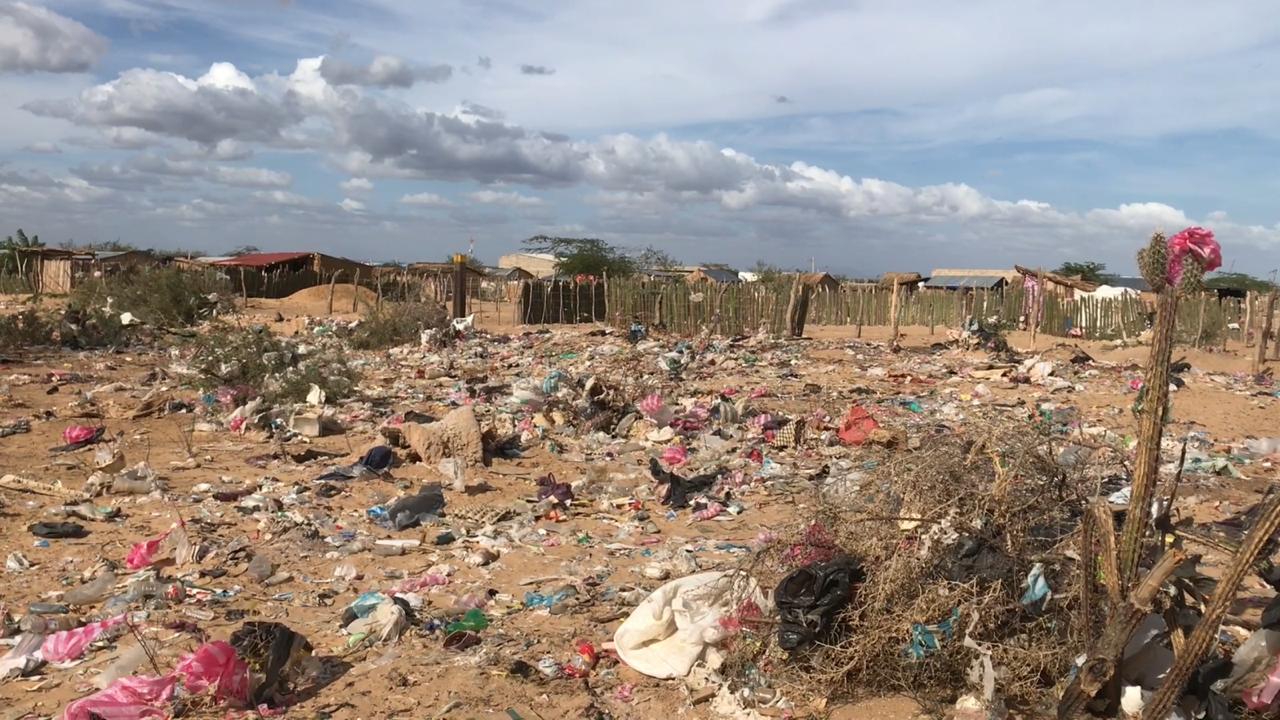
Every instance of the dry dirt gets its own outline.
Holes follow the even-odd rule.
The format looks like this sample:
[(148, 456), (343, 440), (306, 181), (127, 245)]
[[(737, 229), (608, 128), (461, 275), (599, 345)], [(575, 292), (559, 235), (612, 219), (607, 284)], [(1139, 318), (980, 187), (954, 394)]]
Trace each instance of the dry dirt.
[[(289, 444), (288, 451), (325, 450), (339, 457), (305, 463), (275, 460), (263, 469), (245, 460), (272, 451), (272, 444), (224, 431), (191, 436), (200, 468), (182, 469), (189, 415), (127, 420), (144, 389), (139, 383), (148, 370), (171, 362), (165, 353), (129, 352), (118, 354), (50, 353), (0, 366), (0, 423), (18, 417), (33, 418), (31, 432), (0, 439), (0, 471), (79, 489), (91, 470), (93, 449), (65, 455), (50, 454), (68, 424), (105, 424), (131, 464), (145, 459), (169, 481), (165, 497), (105, 497), (97, 502), (120, 506), (125, 518), (119, 523), (84, 523), (92, 533), (82, 540), (53, 540), (41, 548), (26, 528), (44, 516), (49, 499), (3, 491), (2, 555), (20, 552), (34, 564), (28, 571), (6, 574), (0, 597), (16, 616), (30, 603), (55, 598), (100, 558), (121, 562), (133, 542), (157, 535), (181, 517), (219, 545), (241, 536), (293, 575), (291, 581), (266, 589), (229, 565), (226, 577), (199, 581), (208, 589), (232, 591), (224, 601), (191, 600), (160, 615), (193, 623), (213, 639), (224, 639), (246, 616), (283, 621), (312, 640), (325, 671), (301, 691), (287, 718), (573, 718), (594, 707), (619, 718), (712, 717), (705, 705), (690, 707), (681, 682), (650, 680), (606, 658), (589, 681), (526, 679), (509, 672), (514, 659), (533, 663), (548, 655), (567, 662), (577, 637), (605, 644), (620, 621), (619, 608), (603, 602), (554, 615), (519, 607), (526, 590), (553, 591), (566, 581), (540, 578), (588, 578), (598, 586), (657, 586), (638, 573), (647, 552), (691, 547), (704, 570), (734, 566), (741, 556), (723, 548), (747, 544), (763, 530), (779, 527), (805, 511), (786, 498), (752, 495), (742, 516), (694, 524), (685, 512), (670, 520), (652, 500), (644, 504), (660, 531), (654, 546), (620, 532), (619, 518), (588, 503), (564, 522), (539, 522), (546, 535), (541, 546), (518, 547), (487, 568), (471, 568), (461, 561), (467, 544), (433, 547), (436, 530), (389, 532), (367, 522), (365, 510), (419, 484), (442, 480), (433, 467), (410, 465), (393, 470), (394, 481), (353, 480), (333, 499), (314, 498), (295, 509), (382, 537), (422, 538), (424, 551), (391, 558), (367, 553), (329, 558), (331, 547), (296, 530), (282, 535), (228, 503), (192, 501), (192, 488), (202, 483), (263, 485), (266, 496), (281, 497), (296, 485), (306, 485), (328, 465), (350, 463), (379, 441), (370, 422), (342, 435)], [(497, 592), (480, 648), (459, 654), (442, 649), (438, 637), (408, 636), (397, 645), (349, 654), (337, 618), (357, 593), (416, 577), (440, 561), (459, 567), (449, 585), (429, 591), (427, 615), (445, 614), (464, 593)], [(1174, 420), (1206, 431), (1217, 444), (1280, 433), (1280, 400), (1194, 379), (1174, 397)], [(1108, 349), (1096, 342), (1078, 343), (1103, 364), (1083, 391), (1053, 397), (1079, 407), (1083, 416), (1130, 434), (1135, 430), (1127, 381), (1140, 375), (1147, 348)], [(571, 449), (559, 457), (537, 446), (519, 460), (500, 460), (468, 477), (470, 498), (445, 490), (450, 503), (504, 504), (533, 494), (535, 478), (550, 471), (562, 480), (580, 480), (586, 471)], [(101, 649), (70, 669), (46, 669), (42, 676), (0, 684), (5, 718), (56, 716), (67, 702), (90, 691), (90, 679), (115, 656)], [(819, 383), (830, 389), (869, 384), (866, 367), (884, 362), (875, 352), (847, 348), (853, 328), (813, 328), (793, 384)], [(1278, 474), (1274, 466), (1245, 467), (1248, 482), (1206, 477), (1192, 490), (1202, 501), (1197, 511), (1212, 516), (1236, 511)], [(498, 347), (491, 358), (494, 372), (529, 352), (544, 358), (526, 372), (545, 373), (562, 351), (598, 343), (581, 329), (556, 330), (551, 340), (527, 339)], [(447, 387), (439, 381), (405, 378), (398, 369), (373, 367), (365, 385), (411, 387), (421, 399), (393, 399), (386, 410), (442, 414)], [(247, 314), (287, 333), (306, 315), (324, 314), (328, 287), (308, 290), (281, 301), (253, 301)], [(913, 702), (882, 697), (854, 705), (830, 705), (831, 718), (904, 720), (917, 715)], [(1227, 352), (1180, 351), (1197, 370), (1241, 374), (1249, 364), (1240, 348)], [(321, 600), (317, 593), (332, 586), (335, 566), (353, 563), (362, 577), (333, 599)], [(638, 460), (610, 464), (624, 486), (648, 484)], [(944, 339), (925, 328), (904, 328), (906, 347), (922, 348)], [(520, 331), (496, 320), (511, 313), (480, 311), (480, 326), (499, 334)], [(877, 391), (937, 399), (940, 387), (879, 387)], [(690, 395), (733, 384), (735, 378), (715, 377), (688, 384)], [(1043, 391), (1025, 385), (995, 393), (1031, 401)], [(125, 388), (94, 393), (90, 404), (83, 401), (86, 391), (118, 380)], [(864, 328), (862, 343), (884, 340), (886, 328)], [(352, 295), (341, 287), (334, 304), (349, 311)], [(1014, 334), (1010, 344), (1029, 349), (1031, 338)], [(963, 365), (968, 357), (952, 351), (944, 362)], [(909, 351), (890, 362), (906, 365), (919, 356)], [(194, 392), (175, 386), (176, 396), (195, 400)], [(974, 383), (962, 380), (956, 389), (971, 392)], [(1041, 336), (1038, 345), (1048, 349), (1056, 340)], [(175, 646), (192, 643), (172, 631)], [(81, 375), (74, 381), (58, 380), (65, 372)], [(802, 707), (817, 698), (793, 698)]]

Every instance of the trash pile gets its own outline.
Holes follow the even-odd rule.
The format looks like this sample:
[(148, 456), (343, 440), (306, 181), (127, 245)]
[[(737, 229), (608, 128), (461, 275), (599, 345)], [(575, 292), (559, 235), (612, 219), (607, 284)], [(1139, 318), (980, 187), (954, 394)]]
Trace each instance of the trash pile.
[[(306, 321), (292, 340), (252, 327), (185, 350), (77, 357), (74, 370), (36, 362), (0, 371), (0, 509), (7, 513), (1, 696), (40, 716), (117, 717), (242, 710), (324, 717), (533, 715), (575, 717), (823, 717), (841, 700), (904, 694), (963, 718), (1141, 713), (1167, 685), (1178, 689), (1173, 718), (1271, 712), (1280, 694), (1280, 617), (1268, 522), (1280, 522), (1276, 433), (1191, 426), (1184, 397), (1275, 414), (1275, 391), (1251, 376), (1175, 363), (1162, 379), (1131, 363), (1099, 361), (1076, 345), (1019, 354), (1000, 333), (976, 321), (935, 346), (894, 349), (867, 341), (667, 336), (633, 318), (628, 327), (487, 334), (466, 318), (385, 350), (352, 350), (358, 322)], [(1168, 429), (1152, 443), (1149, 415), (1159, 409)], [(1249, 562), (1226, 564), (1245, 547)]]

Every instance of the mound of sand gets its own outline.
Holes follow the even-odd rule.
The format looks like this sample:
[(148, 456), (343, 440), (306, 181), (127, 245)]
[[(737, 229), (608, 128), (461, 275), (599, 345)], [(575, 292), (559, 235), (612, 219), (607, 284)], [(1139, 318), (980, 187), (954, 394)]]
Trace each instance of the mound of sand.
[[(339, 284), (333, 286), (334, 310), (351, 309), (353, 298), (358, 297), (358, 303), (362, 305), (372, 305), (376, 303), (377, 294), (370, 289), (349, 284)], [(292, 305), (304, 305), (309, 306), (317, 303), (327, 305), (331, 287), (327, 285), (318, 285), (298, 291), (282, 300)]]

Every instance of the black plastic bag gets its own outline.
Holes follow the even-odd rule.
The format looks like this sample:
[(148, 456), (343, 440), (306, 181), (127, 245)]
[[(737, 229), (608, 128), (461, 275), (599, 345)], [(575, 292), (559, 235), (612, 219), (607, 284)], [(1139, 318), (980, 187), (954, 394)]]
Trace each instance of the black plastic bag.
[(788, 651), (802, 650), (827, 637), (835, 623), (836, 615), (852, 601), (856, 589), (865, 579), (865, 573), (857, 561), (847, 556), (837, 558), (828, 562), (799, 568), (784, 578), (775, 589), (774, 600), (780, 615), (778, 642), (781, 648)]

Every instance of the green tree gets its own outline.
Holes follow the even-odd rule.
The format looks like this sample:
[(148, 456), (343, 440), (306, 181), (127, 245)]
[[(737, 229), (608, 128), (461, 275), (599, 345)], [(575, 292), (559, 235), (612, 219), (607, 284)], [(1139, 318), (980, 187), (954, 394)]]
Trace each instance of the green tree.
[(1274, 283), (1245, 273), (1235, 272), (1218, 272), (1207, 278), (1204, 284), (1206, 288), (1213, 288), (1236, 289), (1254, 291), (1269, 291), (1275, 287)]
[(634, 274), (637, 265), (634, 259), (620, 249), (598, 238), (572, 238), (538, 235), (525, 240), (523, 244), (531, 252), (549, 253), (557, 257), (556, 272), (562, 275), (588, 275), (618, 277)]
[(675, 270), (678, 266), (678, 262), (672, 255), (662, 250), (649, 246), (635, 255), (634, 261), (638, 268), (648, 270)]
[(778, 266), (767, 263), (762, 260), (758, 260), (750, 271), (757, 276), (758, 281), (768, 283), (779, 281), (783, 278), (784, 273)]
[(1078, 276), (1085, 281), (1102, 284), (1115, 276), (1107, 273), (1105, 263), (1090, 261), (1082, 262), (1064, 262), (1055, 272), (1063, 276), (1072, 277)]
[(40, 240), (38, 235), (27, 236), (23, 229), (19, 228), (14, 235), (7, 236), (3, 243), (0, 243), (0, 267), (6, 272), (17, 272), (21, 274), (25, 272), (27, 259), (22, 250), (27, 249), (41, 248), (46, 245)]
[(252, 254), (260, 252), (260, 248), (252, 245), (244, 245), (234, 248), (229, 254), (230, 256), (235, 257)]

